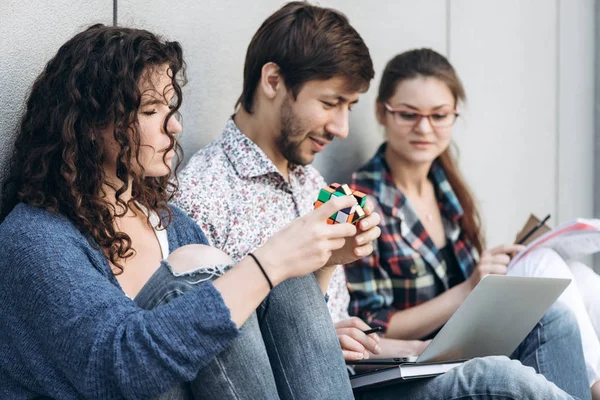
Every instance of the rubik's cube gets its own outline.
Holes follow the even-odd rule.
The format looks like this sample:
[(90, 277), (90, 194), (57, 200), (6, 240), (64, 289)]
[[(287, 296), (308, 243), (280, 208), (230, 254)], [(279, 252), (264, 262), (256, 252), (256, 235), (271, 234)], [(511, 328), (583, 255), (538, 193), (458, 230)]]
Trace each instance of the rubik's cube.
[(347, 222), (355, 224), (366, 216), (363, 209), (366, 203), (367, 195), (359, 191), (353, 191), (345, 184), (333, 183), (328, 186), (320, 190), (317, 201), (313, 204), (315, 209), (319, 207), (330, 199), (335, 196), (339, 197), (344, 196), (354, 196), (358, 203), (352, 206), (353, 207), (343, 209), (330, 216), (327, 221), (328, 224), (345, 223)]

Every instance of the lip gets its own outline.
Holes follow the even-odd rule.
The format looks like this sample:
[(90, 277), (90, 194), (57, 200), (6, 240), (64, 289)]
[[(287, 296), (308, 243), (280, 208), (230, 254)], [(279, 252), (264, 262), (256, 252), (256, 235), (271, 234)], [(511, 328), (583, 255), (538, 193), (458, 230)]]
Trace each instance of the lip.
[(432, 146), (433, 146), (434, 143), (433, 142), (423, 141), (410, 141), (410, 144), (418, 148), (428, 148)]
[(313, 149), (315, 149), (315, 151), (319, 152), (323, 151), (326, 145), (330, 143), (330, 141), (325, 140), (321, 139), (313, 138), (315, 137), (310, 137), (311, 140), (313, 145)]

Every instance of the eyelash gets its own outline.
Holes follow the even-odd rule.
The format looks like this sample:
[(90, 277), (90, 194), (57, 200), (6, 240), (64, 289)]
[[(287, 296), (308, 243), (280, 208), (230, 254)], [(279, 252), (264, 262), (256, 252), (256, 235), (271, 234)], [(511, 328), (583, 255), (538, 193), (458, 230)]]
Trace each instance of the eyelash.
[(146, 115), (150, 116), (155, 114), (158, 112), (154, 109), (150, 111), (144, 111), (142, 112), (145, 116)]
[[(325, 106), (326, 109), (331, 109), (337, 107), (338, 104), (334, 104), (323, 101), (321, 101)], [(354, 104), (350, 104), (348, 107), (348, 111), (351, 113), (354, 106)]]

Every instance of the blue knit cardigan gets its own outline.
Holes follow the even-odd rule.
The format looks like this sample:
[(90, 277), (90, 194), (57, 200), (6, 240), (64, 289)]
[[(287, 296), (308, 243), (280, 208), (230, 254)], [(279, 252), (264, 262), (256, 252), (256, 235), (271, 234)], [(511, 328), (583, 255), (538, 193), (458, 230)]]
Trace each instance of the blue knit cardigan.
[[(196, 289), (154, 310), (143, 310), (123, 293), (103, 253), (90, 245), (87, 239), (63, 216), (20, 203), (0, 226), (0, 399), (22, 399), (45, 397), (60, 399), (146, 399), (154, 397), (181, 382), (192, 380), (206, 365), (236, 337), (238, 331), (220, 294), (210, 282), (199, 284)], [(172, 207), (173, 219), (168, 229), (169, 248), (173, 250), (189, 243), (208, 243), (200, 228), (179, 209)]]

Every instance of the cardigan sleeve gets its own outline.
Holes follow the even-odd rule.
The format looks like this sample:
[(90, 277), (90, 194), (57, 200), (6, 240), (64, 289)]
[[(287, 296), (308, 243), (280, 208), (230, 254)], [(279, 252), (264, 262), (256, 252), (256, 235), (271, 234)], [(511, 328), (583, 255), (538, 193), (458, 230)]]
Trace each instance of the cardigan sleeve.
[[(193, 290), (153, 310), (142, 310), (93, 265), (94, 253), (86, 240), (43, 229), (39, 232), (18, 235), (0, 245), (0, 314), (1, 340), (12, 350), (0, 360), (1, 368), (8, 369), (13, 376), (22, 376), (24, 381), (19, 383), (49, 397), (60, 397), (61, 390), (76, 391), (81, 398), (148, 398), (153, 397), (184, 381), (189, 381), (236, 337), (238, 331), (220, 294), (210, 282), (200, 284)], [(20, 363), (26, 364), (27, 374), (21, 373), (23, 367)]]

